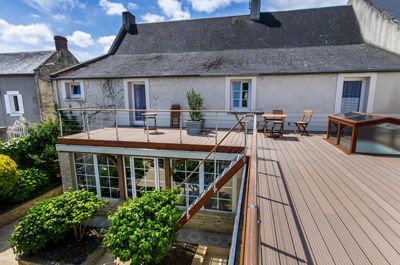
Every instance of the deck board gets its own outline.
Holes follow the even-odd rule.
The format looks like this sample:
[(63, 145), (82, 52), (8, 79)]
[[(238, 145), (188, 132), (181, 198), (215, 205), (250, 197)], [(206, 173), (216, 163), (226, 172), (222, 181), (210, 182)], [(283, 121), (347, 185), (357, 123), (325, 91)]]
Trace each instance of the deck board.
[[(288, 135), (281, 139), (266, 138), (260, 134), (258, 138), (258, 177), (259, 183), (258, 192), (261, 224), (260, 229), (260, 264), (292, 264), (292, 260), (280, 256), (287, 250), (301, 264), (331, 264), (400, 264), (400, 194), (398, 190), (400, 183), (400, 164), (398, 158), (361, 155), (347, 155), (325, 141), (322, 135), (306, 137)], [(279, 200), (279, 204), (288, 203), (287, 210), (281, 210), (272, 199)], [(274, 251), (264, 245), (274, 244)], [(276, 232), (272, 237), (267, 232)], [(280, 263), (276, 259), (277, 255)]]

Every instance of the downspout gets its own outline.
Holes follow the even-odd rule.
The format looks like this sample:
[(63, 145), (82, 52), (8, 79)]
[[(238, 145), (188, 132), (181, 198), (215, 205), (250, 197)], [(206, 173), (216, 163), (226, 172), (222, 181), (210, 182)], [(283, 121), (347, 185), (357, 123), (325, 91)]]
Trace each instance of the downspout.
[(37, 90), (39, 111), (39, 117), (41, 122), (43, 121), (42, 106), (41, 98), (41, 94), (40, 92), (38, 78), (37, 73), (35, 73), (34, 76), (35, 81)]

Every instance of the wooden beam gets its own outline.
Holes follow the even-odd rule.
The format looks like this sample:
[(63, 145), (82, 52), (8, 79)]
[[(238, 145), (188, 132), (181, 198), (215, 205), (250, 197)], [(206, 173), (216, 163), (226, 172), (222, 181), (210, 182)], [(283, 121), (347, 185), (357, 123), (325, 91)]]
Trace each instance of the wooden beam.
[(123, 160), (123, 156), (121, 155), (117, 155), (117, 160), (116, 158), (117, 164), (117, 170), (119, 181), (120, 196), (120, 200), (122, 201), (126, 199), (126, 195), (124, 171)]
[[(62, 138), (58, 138), (57, 143), (60, 144), (72, 145), (95, 146), (115, 147), (132, 148), (141, 148), (163, 150), (169, 150), (190, 151), (209, 152), (216, 146), (214, 145), (184, 144), (174, 143), (167, 143), (145, 142), (117, 141), (118, 140), (97, 140)], [(223, 153), (241, 153), (244, 149), (244, 147), (238, 146), (222, 146), (222, 145), (217, 148), (216, 152)]]
[(170, 189), (172, 188), (171, 177), (173, 173), (173, 170), (171, 170), (171, 159), (169, 158), (164, 158), (164, 162), (165, 176), (165, 182), (166, 188)]

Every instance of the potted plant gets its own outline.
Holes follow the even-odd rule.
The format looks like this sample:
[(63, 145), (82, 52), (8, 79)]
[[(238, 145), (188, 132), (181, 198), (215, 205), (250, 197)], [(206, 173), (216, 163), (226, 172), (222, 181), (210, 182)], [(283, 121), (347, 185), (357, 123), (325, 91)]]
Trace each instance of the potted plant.
[(188, 91), (186, 97), (187, 95), (188, 104), (190, 112), (189, 113), (189, 119), (186, 126), (188, 136), (189, 135), (197, 135), (201, 134), (203, 122), (204, 122), (203, 115), (199, 110), (201, 110), (203, 106), (203, 98), (200, 93), (192, 89), (192, 90)]

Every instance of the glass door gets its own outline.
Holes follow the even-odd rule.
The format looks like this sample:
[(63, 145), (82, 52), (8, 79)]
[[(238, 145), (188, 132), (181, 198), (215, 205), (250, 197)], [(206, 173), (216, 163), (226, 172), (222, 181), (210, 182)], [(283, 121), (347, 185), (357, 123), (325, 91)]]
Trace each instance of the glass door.
[[(145, 85), (143, 84), (133, 84), (133, 94), (132, 92), (133, 100), (133, 105), (135, 110), (143, 110), (147, 109), (146, 100), (146, 94)], [(139, 111), (134, 113), (134, 124), (143, 124), (143, 118), (142, 113), (143, 115), (144, 111)]]

